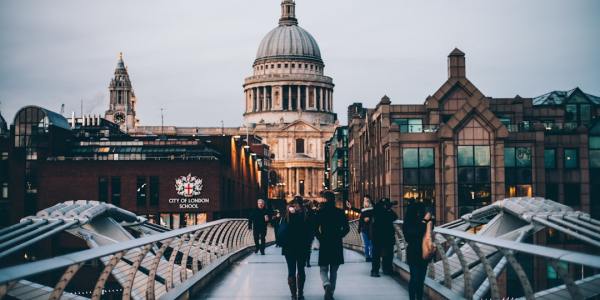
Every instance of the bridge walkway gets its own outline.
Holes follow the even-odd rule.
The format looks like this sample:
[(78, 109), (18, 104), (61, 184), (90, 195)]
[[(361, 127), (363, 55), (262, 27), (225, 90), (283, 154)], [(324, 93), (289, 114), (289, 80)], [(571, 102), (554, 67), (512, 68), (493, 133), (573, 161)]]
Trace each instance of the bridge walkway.
[[(194, 299), (210, 299), (214, 300), (231, 299), (290, 299), (290, 294), (287, 284), (287, 270), (285, 260), (281, 253), (281, 249), (273, 246), (267, 248), (264, 256), (253, 253), (237, 263), (224, 275), (216, 279)], [(407, 288), (392, 277), (384, 275), (378, 278), (370, 277), (370, 263), (365, 262), (364, 256), (350, 250), (344, 250), (345, 263), (340, 268), (338, 272), (338, 280), (334, 299), (363, 299), (367, 296), (372, 299), (408, 299), (408, 294)], [(313, 250), (311, 257), (312, 268), (306, 268), (307, 276), (305, 287), (305, 296), (306, 300), (323, 299), (323, 292), (317, 264), (318, 250)]]

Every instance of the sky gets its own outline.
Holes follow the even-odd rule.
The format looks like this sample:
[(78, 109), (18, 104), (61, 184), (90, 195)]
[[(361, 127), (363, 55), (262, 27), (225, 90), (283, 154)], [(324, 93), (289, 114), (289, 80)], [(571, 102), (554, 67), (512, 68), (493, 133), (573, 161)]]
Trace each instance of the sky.
[[(242, 86), (244, 78), (251, 75), (257, 48), (262, 38), (277, 25), (280, 12), (280, 0), (172, 1), (128, 0), (81, 1), (77, 0), (32, 1), (27, 0), (1, 0), (0, 6), (0, 111), (10, 124), (17, 110), (26, 105), (37, 105), (59, 112), (61, 104), (65, 104), (65, 114), (80, 114), (82, 101), (84, 114), (103, 114), (108, 107), (108, 86), (116, 65), (119, 51), (123, 53), (138, 101), (137, 113), (142, 125), (160, 125), (160, 109), (164, 108), (165, 125), (188, 126), (240, 126), (243, 121), (244, 99)], [(421, 104), (447, 80), (447, 56), (456, 46), (466, 53), (467, 76), (485, 95), (493, 97), (533, 97), (555, 90), (567, 90), (578, 86), (585, 92), (600, 96), (600, 1), (590, 0), (426, 0), (387, 0), (369, 1), (347, 0), (297, 0), (296, 14), (300, 25), (314, 36), (319, 44), (325, 65), (325, 73), (335, 81), (334, 108), (342, 124), (347, 123), (346, 107), (354, 102), (362, 102), (367, 107), (374, 107), (383, 95), (388, 95), (395, 104)]]

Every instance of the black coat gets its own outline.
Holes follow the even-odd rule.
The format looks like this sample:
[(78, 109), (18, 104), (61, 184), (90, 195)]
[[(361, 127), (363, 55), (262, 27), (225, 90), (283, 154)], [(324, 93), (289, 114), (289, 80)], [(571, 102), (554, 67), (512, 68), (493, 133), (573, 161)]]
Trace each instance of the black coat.
[(396, 213), (383, 205), (377, 205), (373, 211), (372, 235), (371, 237), (374, 245), (381, 246), (387, 246), (394, 245), (396, 241), (395, 236), (395, 227), (394, 222), (397, 218)]
[(304, 257), (308, 256), (313, 237), (313, 228), (304, 212), (300, 213), (290, 214), (288, 218), (282, 218), (278, 231), (278, 245), (282, 247), (282, 255), (297, 257)]
[[(360, 211), (359, 224), (358, 228), (360, 233), (367, 233), (370, 239), (372, 238), (371, 235), (371, 226), (373, 219), (373, 208), (369, 207), (368, 208), (364, 208)], [(368, 218), (368, 221), (365, 220)]]
[[(266, 208), (262, 209), (256, 208), (251, 212), (249, 219), (248, 220), (248, 228), (258, 232), (263, 232), (267, 230), (267, 224), (269, 223), (271, 216), (271, 211)], [(269, 221), (265, 221), (265, 217), (266, 215)]]
[(410, 262), (423, 262), (422, 253), (422, 243), (423, 239), (426, 229), (426, 224), (422, 223), (420, 219), (418, 222), (410, 224), (408, 223), (404, 223), (402, 228), (405, 240), (408, 244), (407, 249), (407, 260)]
[(319, 211), (316, 216), (316, 235), (320, 243), (319, 250), (319, 266), (334, 265), (344, 264), (342, 239), (349, 231), (349, 225), (343, 211), (330, 204), (325, 204)]

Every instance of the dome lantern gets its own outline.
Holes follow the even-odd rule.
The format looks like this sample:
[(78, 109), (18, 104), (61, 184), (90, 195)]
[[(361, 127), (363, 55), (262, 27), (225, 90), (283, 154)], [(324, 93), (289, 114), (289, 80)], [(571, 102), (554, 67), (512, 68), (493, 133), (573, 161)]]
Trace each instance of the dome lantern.
[(299, 23), (298, 22), (295, 16), (295, 4), (294, 0), (283, 0), (281, 4), (282, 13), (279, 22), (280, 25), (296, 25)]

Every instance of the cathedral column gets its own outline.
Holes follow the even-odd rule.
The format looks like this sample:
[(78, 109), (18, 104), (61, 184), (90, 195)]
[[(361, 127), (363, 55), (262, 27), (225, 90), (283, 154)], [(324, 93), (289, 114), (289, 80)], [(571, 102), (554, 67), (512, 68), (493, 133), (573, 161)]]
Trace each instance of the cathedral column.
[(263, 106), (262, 104), (261, 110), (263, 111), (267, 110), (267, 98), (265, 94), (266, 90), (264, 86), (261, 86), (260, 89), (260, 97), (263, 101), (262, 102)]
[(311, 195), (312, 191), (312, 187), (311, 185), (312, 183), (309, 168), (305, 168), (304, 171), (305, 177), (304, 175), (305, 181), (305, 194), (307, 195)]
[(297, 87), (297, 99), (296, 97), (297, 105), (297, 110), (300, 111), (301, 111), (301, 87), (299, 84)]
[(327, 108), (327, 90), (325, 87), (323, 90), (323, 110), (325, 111), (329, 110)]
[(288, 86), (288, 110), (292, 111), (292, 99), (293, 101), (292, 92), (292, 86), (290, 86), (292, 85)]
[(330, 90), (329, 93), (329, 110), (332, 111), (333, 111), (333, 90)]
[(318, 178), (318, 169), (314, 168), (312, 173), (313, 179), (314, 177), (313, 186), (315, 195), (318, 195), (319, 193), (320, 188)]
[(325, 110), (324, 105), (323, 96), (324, 98), (324, 89), (320, 87), (319, 90), (320, 88), (319, 98), (320, 106), (320, 110), (324, 111)]

